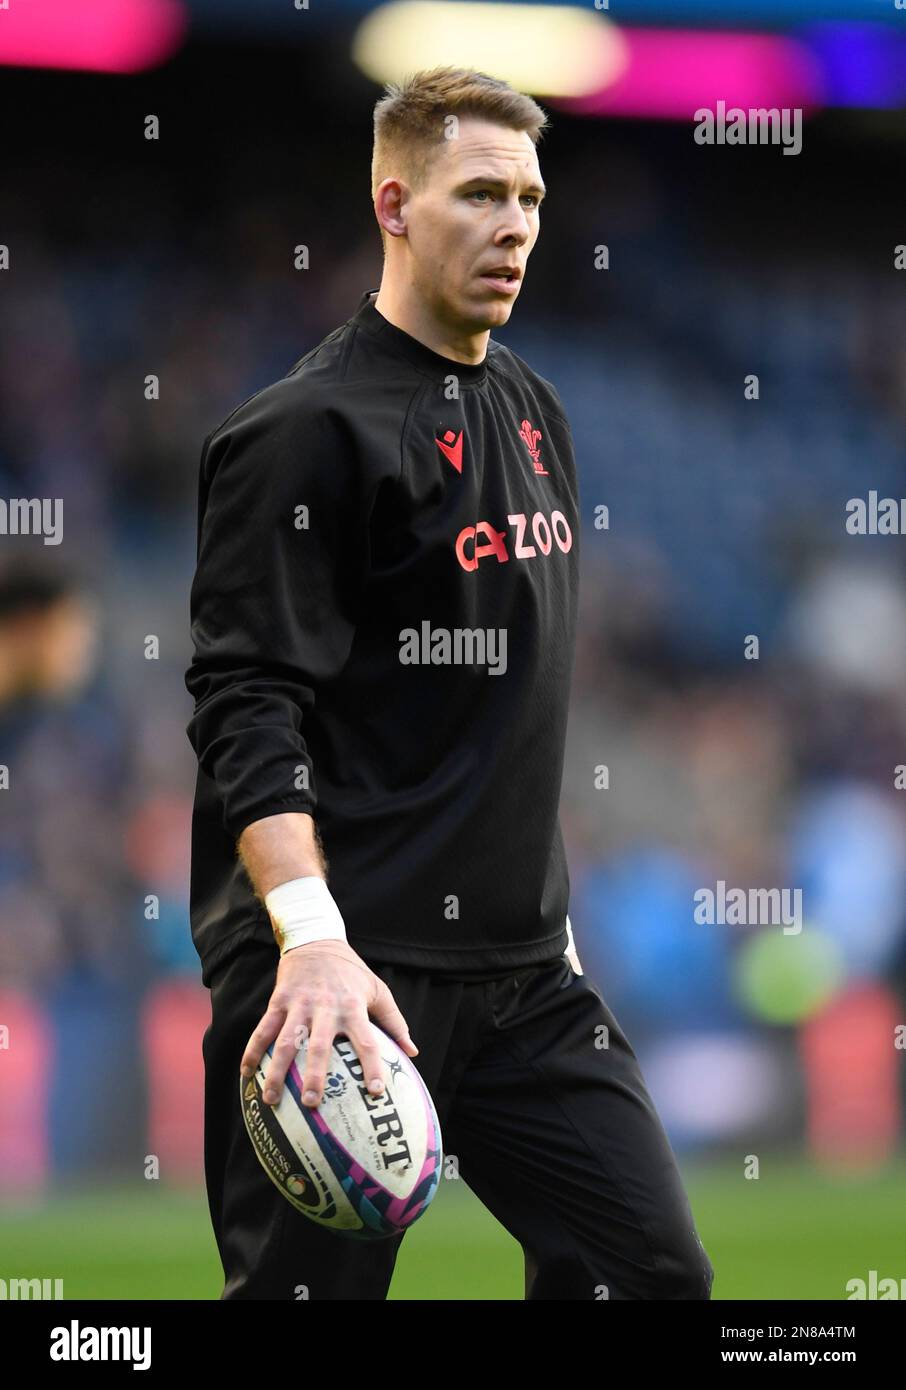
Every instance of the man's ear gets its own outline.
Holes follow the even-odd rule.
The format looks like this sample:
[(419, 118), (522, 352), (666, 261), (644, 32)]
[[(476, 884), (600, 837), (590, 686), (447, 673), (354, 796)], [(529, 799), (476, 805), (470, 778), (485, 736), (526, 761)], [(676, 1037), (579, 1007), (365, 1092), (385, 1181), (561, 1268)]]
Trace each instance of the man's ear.
[(379, 225), (387, 236), (399, 236), (405, 234), (405, 210), (409, 195), (407, 185), (399, 179), (389, 178), (382, 181), (375, 194), (374, 209)]

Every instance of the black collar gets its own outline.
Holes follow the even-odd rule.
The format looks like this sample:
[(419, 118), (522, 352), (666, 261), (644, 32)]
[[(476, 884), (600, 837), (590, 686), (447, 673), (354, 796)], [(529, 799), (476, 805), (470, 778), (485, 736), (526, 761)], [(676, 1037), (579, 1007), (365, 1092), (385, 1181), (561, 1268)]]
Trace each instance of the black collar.
[(462, 384), (480, 384), (486, 379), (488, 357), (491, 346), (489, 339), (488, 353), (483, 361), (477, 364), (463, 363), (439, 354), (386, 319), (375, 307), (374, 298), (379, 290), (369, 290), (364, 293), (352, 320), (358, 327), (378, 339), (389, 349), (404, 357), (423, 372), (441, 383), (451, 376), (455, 376)]

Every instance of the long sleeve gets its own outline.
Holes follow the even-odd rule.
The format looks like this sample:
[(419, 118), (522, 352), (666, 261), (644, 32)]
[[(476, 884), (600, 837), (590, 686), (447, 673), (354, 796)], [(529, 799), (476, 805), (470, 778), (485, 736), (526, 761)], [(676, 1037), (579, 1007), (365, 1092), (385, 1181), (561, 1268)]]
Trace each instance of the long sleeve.
[[(472, 979), (555, 960), (568, 948), (569, 872), (559, 813), (578, 607), (581, 516), (574, 444), (557, 390), (493, 338), (481, 364), (455, 363), (384, 318), (371, 291), (354, 316), (309, 351), (284, 379), (245, 402), (214, 431), (202, 451), (197, 572), (191, 599), (196, 656), (186, 678), (196, 706), (188, 732), (199, 759), (193, 808), (190, 907), (193, 939), (210, 983), (221, 964), (250, 939), (273, 945), (272, 925), (237, 852), (236, 839), (251, 821), (295, 809), (312, 813), (349, 941), (364, 959)], [(451, 921), (443, 905), (454, 891), (463, 909)], [(297, 526), (297, 508), (309, 507), (309, 528)]]
[[(190, 600), (193, 658), (184, 679), (196, 706), (186, 731), (203, 771), (215, 782), (222, 802), (224, 828), (235, 838), (256, 819), (292, 809), (313, 813), (317, 803), (314, 769), (303, 736), (306, 711), (312, 708), (318, 684), (337, 675), (348, 656), (355, 633), (356, 608), (369, 563), (369, 517), (373, 499), (358, 470), (354, 438), (340, 409), (301, 391), (291, 376), (253, 396), (206, 439), (200, 466), (197, 564)], [(296, 786), (301, 765), (309, 768), (309, 788)]]

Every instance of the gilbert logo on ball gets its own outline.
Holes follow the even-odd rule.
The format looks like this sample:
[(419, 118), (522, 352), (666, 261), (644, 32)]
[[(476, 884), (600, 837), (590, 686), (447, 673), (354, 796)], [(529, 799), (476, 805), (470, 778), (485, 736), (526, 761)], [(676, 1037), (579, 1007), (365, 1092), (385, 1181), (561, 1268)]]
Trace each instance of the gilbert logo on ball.
[(342, 1235), (368, 1239), (395, 1236), (405, 1231), (427, 1209), (438, 1187), (442, 1158), (440, 1127), (432, 1098), (410, 1058), (380, 1028), (370, 1023), (379, 1041), (385, 1091), (375, 1097), (368, 1091), (360, 1061), (352, 1043), (342, 1035), (334, 1039), (321, 1103), (312, 1109), (301, 1100), (308, 1042), (304, 1042), (288, 1072), (279, 1102), (273, 1107), (262, 1100), (266, 1066), (274, 1049), (269, 1046), (253, 1078), (240, 1078), (240, 1095), (245, 1123), (256, 1153), (267, 1174), (292, 1206), (325, 1228)]

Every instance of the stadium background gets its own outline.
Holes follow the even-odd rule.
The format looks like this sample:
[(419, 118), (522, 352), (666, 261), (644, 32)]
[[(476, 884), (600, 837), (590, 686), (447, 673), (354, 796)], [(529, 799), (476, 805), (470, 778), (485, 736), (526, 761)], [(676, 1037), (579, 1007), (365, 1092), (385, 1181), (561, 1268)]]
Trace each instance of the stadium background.
[[(895, 247), (906, 240), (902, 195), (906, 89), (906, 15), (892, 4), (728, 3), (719, 7), (722, 40), (694, 65), (682, 43), (714, 39), (715, 5), (614, 0), (609, 15), (584, 7), (595, 23), (668, 42), (645, 82), (623, 84), (619, 115), (535, 93), (552, 116), (539, 156), (551, 196), (512, 322), (498, 336), (558, 386), (572, 420), (582, 492), (582, 610), (561, 811), (573, 883), (571, 916), (582, 961), (629, 1033), (682, 1164), (720, 1298), (841, 1298), (851, 1277), (902, 1276), (905, 1070), (894, 1030), (906, 1020), (905, 803), (894, 770), (906, 761), (906, 595), (901, 537), (848, 534), (847, 499), (903, 494), (906, 391), (902, 275), (894, 269)], [(187, 741), (188, 588), (194, 565), (197, 471), (202, 438), (241, 399), (278, 376), (349, 314), (380, 278), (380, 244), (369, 201), (370, 113), (381, 87), (352, 57), (360, 25), (377, 7), (98, 0), (105, 40), (65, 5), (38, 5), (39, 28), (0, 30), (5, 147), (0, 241), (11, 250), (0, 284), (0, 493), (64, 499), (64, 542), (54, 549), (34, 536), (0, 536), (0, 759), (11, 771), (0, 809), (0, 1209), (0, 1277), (64, 1277), (66, 1297), (217, 1298), (221, 1277), (201, 1187), (201, 1037), (209, 1013), (187, 922), (188, 837), (195, 763)], [(520, 1250), (466, 1191), (446, 1182), (432, 1212), (404, 1243), (392, 1297), (521, 1298)], [(744, 46), (765, 40), (748, 90), (807, 109), (802, 149), (697, 146), (682, 101), (732, 100)], [(692, 895), (716, 883), (803, 888), (804, 931), (696, 924)], [(418, 52), (385, 51), (386, 76), (426, 63)], [(476, 35), (474, 66), (510, 74)], [(160, 116), (160, 139), (144, 139), (146, 115)], [(746, 374), (759, 375), (759, 400), (745, 399)], [(309, 247), (309, 270), (293, 268), (296, 245)], [(22, 608), (47, 583), (59, 597)]]

